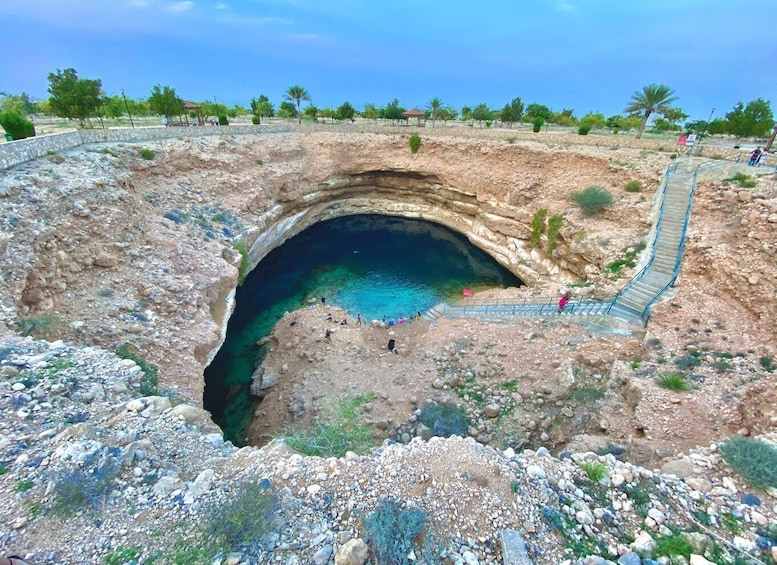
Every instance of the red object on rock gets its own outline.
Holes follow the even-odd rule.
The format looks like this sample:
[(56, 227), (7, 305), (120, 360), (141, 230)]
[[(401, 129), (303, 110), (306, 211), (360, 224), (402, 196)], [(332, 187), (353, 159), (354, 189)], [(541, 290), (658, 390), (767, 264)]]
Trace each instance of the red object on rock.
[(467, 297), (472, 297), (474, 294), (472, 290), (468, 289), (463, 289), (462, 294)]

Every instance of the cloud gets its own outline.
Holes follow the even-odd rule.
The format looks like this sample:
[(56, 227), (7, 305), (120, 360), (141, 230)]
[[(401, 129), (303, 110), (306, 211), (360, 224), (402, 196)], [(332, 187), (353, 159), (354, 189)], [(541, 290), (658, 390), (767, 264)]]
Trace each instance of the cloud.
[(220, 3), (215, 6), (216, 11), (217, 10), (224, 10), (228, 8), (228, 5), (224, 3)]
[(183, 12), (188, 10), (193, 7), (193, 2), (187, 0), (172, 4), (168, 7), (168, 11), (173, 12)]
[(557, 3), (556, 6), (559, 11), (568, 13), (572, 13), (577, 11), (576, 7), (571, 4), (572, 3), (562, 1)]

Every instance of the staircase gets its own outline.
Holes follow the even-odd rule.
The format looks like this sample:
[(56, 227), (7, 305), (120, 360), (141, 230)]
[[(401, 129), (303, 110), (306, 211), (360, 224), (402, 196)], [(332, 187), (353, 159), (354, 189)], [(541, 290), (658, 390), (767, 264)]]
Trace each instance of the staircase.
[(472, 300), (460, 305), (437, 304), (423, 315), (426, 320), (433, 321), (443, 317), (464, 317), (495, 321), (507, 321), (518, 318), (541, 318), (558, 317), (611, 329), (636, 324), (645, 325), (649, 317), (649, 308), (674, 282), (679, 272), (697, 173), (707, 162), (694, 168), (690, 160), (686, 159), (670, 166), (665, 175), (654, 238), (649, 259), (646, 265), (611, 301), (570, 301), (562, 312), (558, 312), (557, 297), (529, 299), (519, 304)]

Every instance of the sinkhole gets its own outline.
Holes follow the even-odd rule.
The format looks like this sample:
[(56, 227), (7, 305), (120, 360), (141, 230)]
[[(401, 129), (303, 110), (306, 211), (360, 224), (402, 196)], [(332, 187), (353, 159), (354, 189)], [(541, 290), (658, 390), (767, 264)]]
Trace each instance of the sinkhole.
[(310, 302), (325, 299), (327, 304), (347, 310), (353, 319), (359, 314), (363, 320), (411, 318), (441, 302), (460, 298), (464, 287), (478, 291), (488, 288), (523, 286), (523, 282), (459, 233), (428, 221), (381, 215), (351, 215), (320, 222), (293, 237), (267, 255), (247, 277), (243, 285), (237, 289), (235, 310), (228, 323), (225, 342), (205, 372), (204, 406), (224, 432), (224, 437), (237, 445), (245, 445), (245, 430), (259, 401), (250, 395), (251, 377), (266, 355), (265, 347), (257, 347), (257, 342), (268, 335), (284, 313), (308, 306)]

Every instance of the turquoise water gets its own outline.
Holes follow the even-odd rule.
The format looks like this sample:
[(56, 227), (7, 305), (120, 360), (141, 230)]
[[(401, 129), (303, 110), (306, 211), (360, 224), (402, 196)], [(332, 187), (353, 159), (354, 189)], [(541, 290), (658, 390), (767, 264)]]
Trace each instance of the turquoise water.
[(359, 313), (364, 320), (410, 317), (443, 301), (461, 297), (462, 288), (479, 289), (522, 285), (521, 281), (460, 235), (442, 226), (424, 221), (377, 215), (360, 215), (339, 218), (319, 223), (290, 239), (265, 257), (237, 291), (235, 311), (229, 321), (226, 341), (212, 363), (205, 371), (204, 405), (224, 431), (225, 437), (237, 445), (244, 444), (244, 433), (257, 403), (248, 393), (252, 372), (260, 363), (265, 352), (253, 344), (269, 333), (283, 313), (306, 306), (309, 299), (325, 297), (327, 303), (348, 310), (353, 318)]

